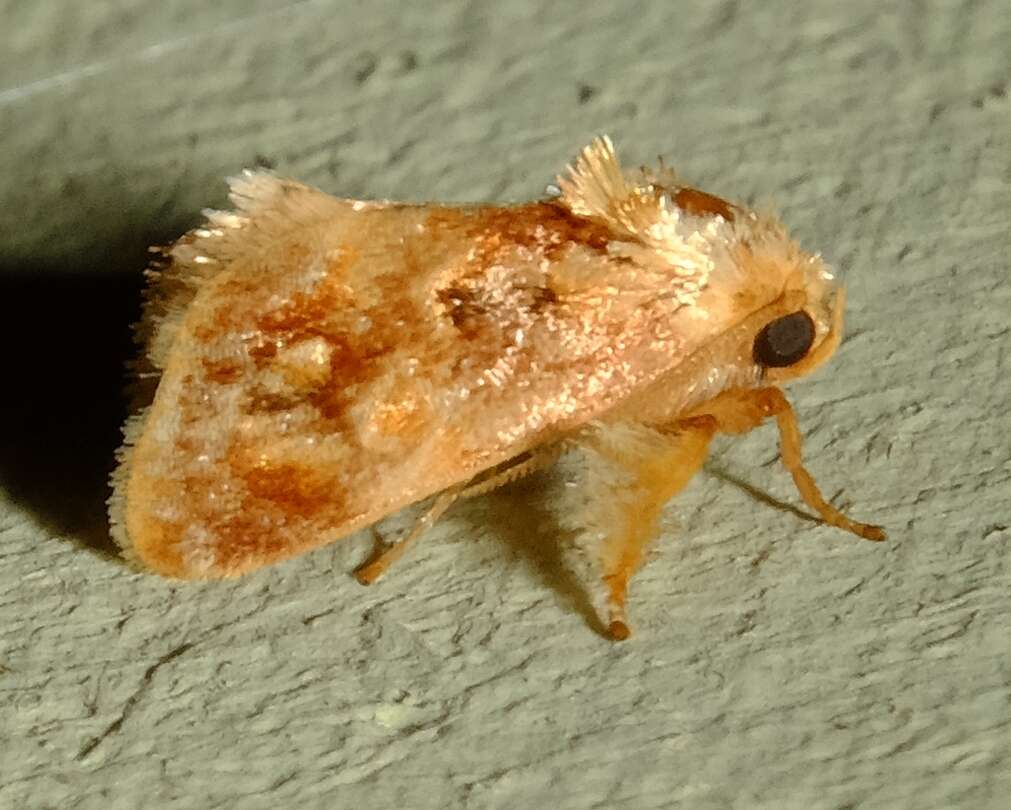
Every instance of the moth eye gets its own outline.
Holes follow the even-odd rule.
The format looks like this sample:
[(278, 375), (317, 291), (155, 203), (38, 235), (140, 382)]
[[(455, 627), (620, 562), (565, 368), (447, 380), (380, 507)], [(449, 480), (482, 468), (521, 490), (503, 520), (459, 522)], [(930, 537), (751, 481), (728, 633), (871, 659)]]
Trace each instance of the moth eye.
[(805, 356), (813, 344), (816, 332), (814, 322), (806, 312), (798, 311), (782, 317), (767, 324), (756, 337), (753, 348), (754, 360), (760, 365), (767, 367), (785, 367), (794, 364)]

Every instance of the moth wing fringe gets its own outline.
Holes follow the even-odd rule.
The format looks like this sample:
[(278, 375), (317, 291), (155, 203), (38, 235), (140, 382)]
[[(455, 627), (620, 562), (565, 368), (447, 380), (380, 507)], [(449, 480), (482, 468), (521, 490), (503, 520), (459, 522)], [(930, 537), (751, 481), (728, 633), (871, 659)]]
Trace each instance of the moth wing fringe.
[(137, 338), (153, 368), (162, 369), (189, 306), (202, 286), (234, 262), (246, 256), (256, 255), (296, 228), (308, 226), (345, 211), (351, 203), (330, 196), (312, 187), (279, 177), (270, 172), (248, 170), (228, 180), (233, 210), (204, 210), (205, 222), (187, 233), (171, 245), (160, 249), (147, 272), (151, 280), (145, 298), (142, 318), (137, 328)]
[(663, 223), (671, 215), (664, 200), (665, 184), (658, 182), (662, 175), (669, 183), (674, 176), (665, 166), (656, 172), (642, 167), (639, 171), (625, 172), (618, 158), (610, 137), (600, 136), (584, 148), (574, 163), (569, 168), (569, 177), (559, 176), (555, 182), (560, 192), (559, 201), (575, 215), (603, 219), (619, 236), (636, 240), (647, 238), (652, 227)]
[(143, 566), (133, 551), (131, 542), (125, 527), (125, 490), (130, 473), (133, 448), (143, 429), (147, 414), (147, 408), (143, 408), (129, 415), (122, 429), (124, 441), (115, 453), (116, 465), (109, 477), (111, 492), (107, 500), (111, 537), (123, 552), (123, 557), (130, 566), (141, 571)]
[(191, 303), (202, 286), (237, 260), (257, 253), (294, 228), (306, 227), (346, 210), (350, 203), (330, 196), (312, 187), (278, 177), (271, 172), (246, 170), (242, 174), (228, 179), (233, 210), (204, 210), (205, 222), (192, 229), (170, 245), (152, 248), (153, 259), (145, 272), (149, 280), (143, 299), (141, 320), (134, 326), (134, 340), (142, 349), (138, 359), (128, 362), (126, 387), (131, 413), (123, 428), (123, 443), (116, 453), (117, 466), (110, 475), (111, 494), (108, 501), (112, 537), (123, 550), (127, 560), (138, 568), (142, 567), (131, 553), (131, 544), (125, 529), (125, 489), (130, 473), (133, 447), (140, 436), (162, 370)]
[(606, 220), (611, 219), (614, 202), (626, 199), (630, 189), (627, 184), (625, 174), (619, 162), (611, 139), (606, 135), (597, 138), (584, 148), (574, 163), (569, 168), (569, 177), (561, 175), (557, 178), (557, 186), (561, 192), (560, 201), (576, 216), (595, 216)]

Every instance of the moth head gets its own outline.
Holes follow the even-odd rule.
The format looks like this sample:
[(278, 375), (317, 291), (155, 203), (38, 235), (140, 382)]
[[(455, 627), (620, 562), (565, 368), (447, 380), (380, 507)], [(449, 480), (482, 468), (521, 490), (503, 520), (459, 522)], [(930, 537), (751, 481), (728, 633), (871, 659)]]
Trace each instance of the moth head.
[(697, 300), (688, 310), (711, 326), (721, 336), (715, 341), (722, 347), (719, 360), (722, 367), (737, 369), (737, 383), (775, 385), (809, 374), (831, 358), (841, 341), (845, 294), (819, 255), (806, 252), (792, 239), (778, 218), (768, 212), (758, 212), (690, 188), (680, 187), (672, 198), (702, 233), (704, 228), (718, 229), (720, 239), (709, 243), (707, 255), (712, 258), (712, 268)]
[(752, 356), (755, 363), (762, 371), (763, 380), (773, 383), (784, 382), (810, 373), (822, 365), (833, 355), (841, 340), (843, 323), (844, 290), (840, 288), (835, 291), (828, 310), (820, 300), (804, 306), (784, 315), (778, 315), (766, 323), (755, 336), (752, 345)]
[(718, 329), (724, 359), (745, 374), (774, 384), (807, 374), (825, 362), (837, 348), (841, 337), (844, 296), (819, 256), (803, 252), (774, 214), (759, 212), (685, 184), (665, 165), (628, 172), (619, 163), (611, 140), (602, 136), (587, 146), (556, 184), (559, 202), (577, 216), (593, 218), (607, 225), (615, 237), (608, 247), (610, 256), (627, 260), (636, 271), (630, 275), (641, 285), (656, 289), (690, 317), (708, 322)]
[(772, 289), (769, 304), (757, 311), (753, 317), (750, 339), (750, 356), (763, 382), (777, 384), (811, 373), (829, 359), (838, 347), (842, 337), (845, 290), (837, 285), (819, 257), (801, 252), (791, 240), (788, 251), (784, 250), (776, 269), (778, 274), (764, 267)]
[(667, 186), (666, 195), (699, 234), (713, 233), (705, 248), (712, 265), (696, 304), (698, 315), (718, 324), (739, 324), (737, 345), (733, 347), (734, 364), (753, 367), (755, 377), (764, 384), (777, 384), (811, 373), (831, 357), (841, 341), (845, 294), (819, 255), (803, 251), (774, 214), (749, 208), (685, 185)]

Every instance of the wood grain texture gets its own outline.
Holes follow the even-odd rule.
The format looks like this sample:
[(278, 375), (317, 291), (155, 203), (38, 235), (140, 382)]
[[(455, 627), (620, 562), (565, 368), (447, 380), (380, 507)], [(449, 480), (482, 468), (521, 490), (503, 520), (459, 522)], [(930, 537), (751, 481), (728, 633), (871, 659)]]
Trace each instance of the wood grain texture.
[[(389, 807), (1002, 808), (1011, 789), (1010, 619), (1009, 274), (1011, 18), (1002, 0), (904, 2), (882, 12), (879, 2), (639, 4), (444, 2), (170, 3), (128, 0), (100, 4), (3, 1), (0, 15), (15, 31), (0, 61), (0, 332), (7, 359), (0, 422), (0, 807), (77, 808)], [(615, 647), (588, 628), (578, 595), (559, 566), (541, 506), (545, 477), (458, 508), (377, 587), (362, 589), (348, 573), (371, 549), (368, 533), (239, 581), (187, 586), (133, 573), (105, 554), (104, 483), (123, 410), (118, 386), (146, 243), (170, 239), (225, 197), (222, 176), (259, 161), (339, 195), (444, 200), (532, 198), (583, 142), (609, 131), (632, 161), (663, 155), (688, 179), (717, 194), (775, 199), (792, 230), (847, 276), (850, 335), (830, 367), (792, 390), (813, 474), (856, 515), (886, 524), (891, 539), (877, 547), (761, 504), (747, 487), (794, 504), (789, 478), (774, 464), (774, 428), (720, 446), (718, 458), (664, 514), (664, 540), (637, 580), (630, 609), (638, 635)]]

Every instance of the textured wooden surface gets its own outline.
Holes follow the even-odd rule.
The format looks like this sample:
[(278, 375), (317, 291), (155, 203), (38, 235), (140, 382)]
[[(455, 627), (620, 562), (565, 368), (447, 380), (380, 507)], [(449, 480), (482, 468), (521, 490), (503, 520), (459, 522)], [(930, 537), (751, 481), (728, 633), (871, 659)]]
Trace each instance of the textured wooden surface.
[[(1011, 574), (1007, 566), (1011, 507), (1008, 214), (1011, 209), (1011, 13), (1006, 0), (836, 3), (330, 2), (4, 2), (0, 71), (0, 293), (5, 372), (0, 408), (0, 808), (393, 807), (1000, 808), (1011, 791)], [(890, 542), (876, 547), (762, 504), (747, 488), (793, 503), (796, 495), (774, 458), (772, 429), (721, 446), (709, 469), (667, 512), (664, 541), (635, 584), (631, 609), (637, 636), (615, 647), (589, 628), (578, 593), (559, 569), (533, 483), (459, 508), (382, 584), (366, 591), (347, 575), (372, 542), (366, 534), (232, 584), (181, 585), (130, 572), (108, 555), (102, 499), (121, 412), (118, 386), (146, 243), (170, 239), (224, 195), (220, 177), (259, 161), (343, 195), (469, 200), (535, 197), (580, 144), (606, 130), (632, 161), (663, 155), (706, 189), (776, 202), (798, 235), (847, 274), (850, 296), (849, 337), (832, 366), (793, 391), (814, 473), (859, 517), (885, 522)]]

